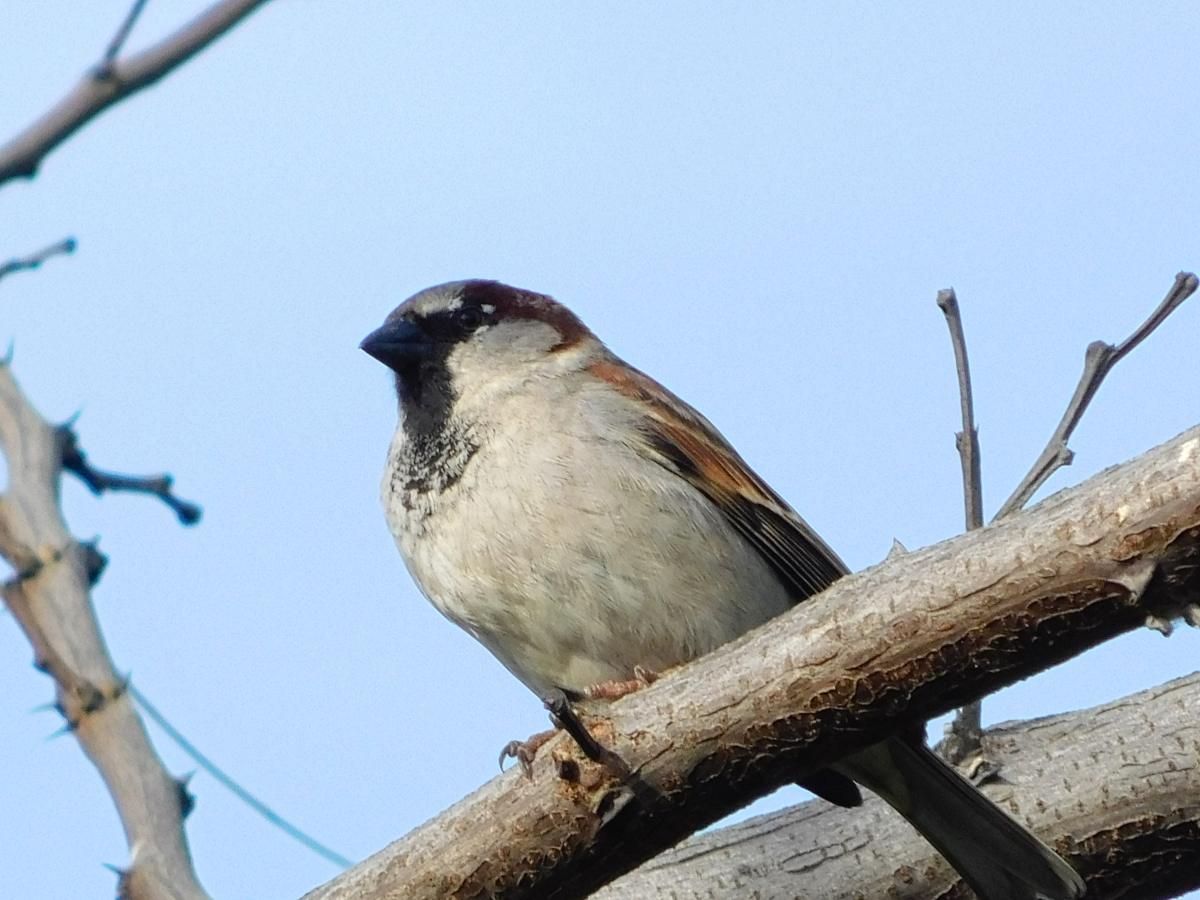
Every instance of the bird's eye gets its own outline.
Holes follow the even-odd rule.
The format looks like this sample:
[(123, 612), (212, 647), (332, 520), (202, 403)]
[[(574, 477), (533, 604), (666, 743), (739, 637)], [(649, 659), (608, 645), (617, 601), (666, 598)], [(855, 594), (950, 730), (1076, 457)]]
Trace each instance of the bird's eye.
[(483, 322), (484, 317), (482, 312), (478, 307), (470, 306), (464, 306), (455, 312), (455, 321), (457, 325), (465, 331), (471, 331), (479, 327)]

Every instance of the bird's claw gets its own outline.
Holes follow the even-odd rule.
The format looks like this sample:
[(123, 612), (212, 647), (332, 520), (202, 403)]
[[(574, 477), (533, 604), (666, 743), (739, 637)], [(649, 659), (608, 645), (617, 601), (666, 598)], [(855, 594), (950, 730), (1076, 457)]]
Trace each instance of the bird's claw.
[(584, 689), (582, 693), (584, 698), (591, 700), (616, 700), (635, 692), (653, 683), (660, 677), (660, 673), (641, 666), (635, 666), (634, 671), (634, 678), (629, 680), (613, 680), (591, 685)]
[(535, 734), (525, 741), (514, 740), (505, 745), (500, 752), (499, 761), (500, 769), (504, 770), (504, 763), (509, 759), (515, 759), (520, 766), (522, 771), (526, 778), (532, 779), (532, 766), (538, 750), (556, 734), (556, 729)]

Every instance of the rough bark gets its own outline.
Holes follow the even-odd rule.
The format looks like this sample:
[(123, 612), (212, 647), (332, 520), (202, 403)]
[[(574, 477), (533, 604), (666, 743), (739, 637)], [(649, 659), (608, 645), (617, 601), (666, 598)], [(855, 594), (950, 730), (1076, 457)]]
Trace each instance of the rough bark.
[(90, 600), (89, 587), (102, 561), (95, 549), (72, 540), (60, 514), (59, 493), (65, 432), (46, 423), (29, 403), (13, 379), (7, 363), (0, 366), (0, 441), (9, 465), (9, 488), (0, 501), (0, 552), (17, 572), (3, 587), (4, 600), (35, 650), (35, 664), (55, 680), (57, 703), (84, 752), (98, 768), (116, 804), (131, 852), (129, 867), (120, 876), (119, 895), (130, 900), (206, 900), (207, 896), (194, 875), (183, 829), (184, 808), (190, 801), (182, 785), (170, 776), (155, 753), (108, 654)]
[[(1103, 706), (1028, 722), (1008, 723), (984, 731), (983, 745), (988, 760), (1000, 766), (1000, 776), (982, 789), (1064, 855), (1087, 878), (1089, 898), (1165, 897), (1200, 886), (1200, 672)], [(593, 895), (596, 900), (743, 900), (791, 900), (796, 897), (831, 900), (901, 896), (913, 900), (970, 896), (949, 866), (897, 813), (873, 795), (859, 809), (847, 810), (816, 800), (688, 840)]]
[(582, 897), (749, 801), (819, 766), (1064, 660), (1147, 621), (1147, 616), (1195, 618), (1200, 589), (1200, 426), (1122, 466), (1108, 470), (1020, 515), (850, 576), (775, 621), (624, 700), (593, 712), (591, 728), (620, 764), (591, 762), (563, 735), (541, 749), (530, 780), (511, 770), (431, 821), (308, 896), (308, 900), (450, 897)]

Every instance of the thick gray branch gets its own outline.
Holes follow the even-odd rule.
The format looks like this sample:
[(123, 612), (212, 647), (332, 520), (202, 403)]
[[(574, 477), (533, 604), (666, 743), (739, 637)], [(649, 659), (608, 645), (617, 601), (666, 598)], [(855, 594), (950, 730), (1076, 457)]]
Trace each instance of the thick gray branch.
[(183, 829), (182, 787), (167, 772), (155, 753), (108, 654), (89, 598), (90, 553), (70, 536), (61, 517), (58, 493), (63, 455), (62, 432), (45, 422), (22, 394), (7, 364), (0, 366), (0, 441), (9, 465), (9, 489), (0, 501), (0, 552), (17, 573), (2, 589), (5, 601), (34, 648), (36, 664), (55, 679), (58, 705), (85, 753), (97, 767), (116, 803), (131, 851), (129, 867), (122, 875), (122, 897), (138, 900), (207, 900), (193, 872)]
[(126, 60), (105, 58), (83, 78), (76, 88), (41, 118), (0, 149), (0, 185), (16, 177), (32, 177), (46, 156), (92, 118), (128, 96), (154, 83), (219, 38), (267, 0), (225, 0), (215, 4), (191, 22), (159, 43)]
[(844, 755), (1064, 660), (1143, 623), (1150, 612), (1169, 618), (1185, 613), (1200, 597), (1200, 431), (1198, 427), (1140, 457), (1049, 498), (1028, 512), (850, 576), (771, 623), (621, 701), (596, 710), (588, 725), (603, 745), (622, 759), (633, 777), (622, 780), (613, 767), (588, 761), (569, 738), (560, 735), (541, 749), (529, 780), (512, 769), (431, 821), (308, 896), (309, 900), (459, 897), (583, 897), (750, 800)]
[[(1103, 706), (1039, 720), (996, 726), (983, 733), (986, 756), (1000, 765), (1002, 777), (982, 789), (1065, 856), (1088, 881), (1088, 900), (1123, 897), (1168, 897), (1200, 886), (1200, 677), (1199, 673)], [(903, 884), (905, 900), (927, 900), (965, 895), (954, 872), (896, 812), (873, 796), (859, 809), (847, 810), (816, 800), (688, 840), (599, 892), (595, 900), (791, 900), (796, 897), (831, 900), (892, 896), (896, 885)]]

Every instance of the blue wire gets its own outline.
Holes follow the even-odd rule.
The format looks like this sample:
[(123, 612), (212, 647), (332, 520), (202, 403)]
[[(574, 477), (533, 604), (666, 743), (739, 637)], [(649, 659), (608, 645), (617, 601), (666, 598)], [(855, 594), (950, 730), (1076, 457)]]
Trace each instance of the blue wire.
[(176, 729), (166, 719), (132, 684), (128, 682), (127, 687), (130, 694), (154, 722), (188, 755), (203, 769), (234, 794), (270, 822), (301, 843), (331, 862), (345, 869), (353, 865), (349, 860), (320, 843), (288, 822), (248, 792), (207, 758)]

